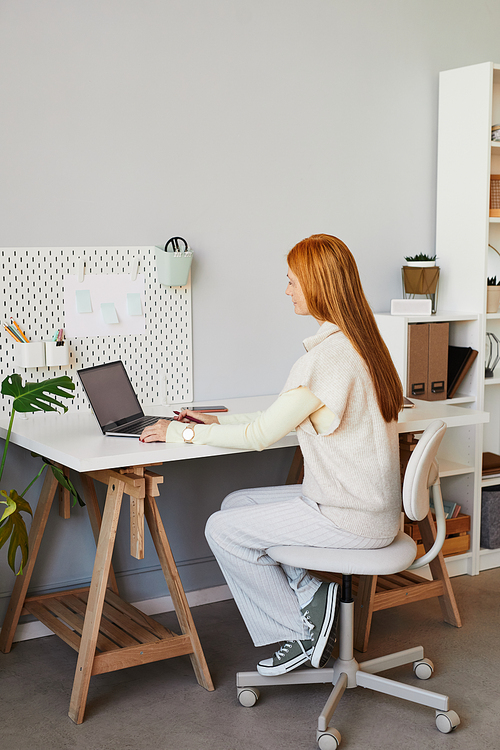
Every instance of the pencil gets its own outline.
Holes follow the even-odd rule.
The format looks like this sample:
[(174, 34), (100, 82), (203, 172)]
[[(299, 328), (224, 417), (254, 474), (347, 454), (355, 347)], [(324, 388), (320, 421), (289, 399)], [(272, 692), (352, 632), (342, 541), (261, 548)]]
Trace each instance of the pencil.
[(26, 343), (29, 343), (29, 341), (26, 337), (22, 330), (20, 328), (15, 319), (11, 317), (11, 324), (13, 324), (19, 333)]
[(17, 333), (14, 333), (9, 326), (5, 325), (4, 326), (4, 330), (12, 336), (16, 342), (20, 343), (24, 343)]

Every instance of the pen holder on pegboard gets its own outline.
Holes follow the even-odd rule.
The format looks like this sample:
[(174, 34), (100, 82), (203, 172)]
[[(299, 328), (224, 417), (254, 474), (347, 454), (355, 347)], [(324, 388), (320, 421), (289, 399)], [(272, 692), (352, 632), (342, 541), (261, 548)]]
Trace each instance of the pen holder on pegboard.
[(16, 366), (26, 368), (33, 368), (45, 366), (45, 343), (42, 341), (35, 341), (37, 342), (21, 343), (16, 344), (15, 351), (15, 360)]
[(69, 364), (69, 347), (67, 341), (45, 341), (45, 350), (46, 364), (48, 367), (55, 366), (65, 366)]
[(156, 258), (157, 274), (159, 283), (165, 286), (170, 287), (184, 286), (187, 284), (192, 261), (193, 253), (186, 241), (180, 237), (172, 237), (166, 244), (164, 249), (157, 247), (155, 248)]

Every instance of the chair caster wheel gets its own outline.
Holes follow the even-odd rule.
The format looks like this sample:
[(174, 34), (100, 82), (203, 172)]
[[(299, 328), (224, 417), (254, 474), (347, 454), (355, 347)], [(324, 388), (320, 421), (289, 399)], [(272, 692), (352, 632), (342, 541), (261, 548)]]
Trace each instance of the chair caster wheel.
[(341, 740), (341, 736), (339, 731), (332, 727), (328, 727), (327, 730), (323, 731), (317, 730), (317, 742), (320, 750), (337, 750), (340, 744)]
[(413, 663), (413, 670), (416, 677), (423, 680), (429, 679), (432, 675), (434, 671), (434, 666), (431, 660), (425, 658), (420, 660)]
[(436, 725), (439, 731), (443, 733), (448, 733), (456, 729), (456, 728), (460, 723), (460, 719), (457, 713), (452, 710), (445, 712), (436, 712)]
[(257, 702), (260, 695), (260, 691), (256, 688), (252, 687), (246, 687), (244, 688), (238, 688), (237, 698), (240, 704), (245, 707), (253, 707)]

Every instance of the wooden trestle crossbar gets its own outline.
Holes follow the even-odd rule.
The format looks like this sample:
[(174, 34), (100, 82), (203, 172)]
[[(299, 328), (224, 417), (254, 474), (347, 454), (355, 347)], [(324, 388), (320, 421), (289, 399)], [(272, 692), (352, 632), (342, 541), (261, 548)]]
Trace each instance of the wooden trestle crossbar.
[[(209, 691), (214, 689), (212, 681), (156, 502), (163, 477), (153, 472), (146, 466), (134, 466), (123, 469), (95, 471), (82, 474), (85, 501), (97, 547), (90, 586), (38, 596), (27, 596), (28, 588), (58, 483), (51, 471), (47, 471), (29, 535), (29, 558), (23, 574), (17, 578), (0, 635), (0, 650), (5, 653), (10, 652), (20, 615), (28, 613), (33, 615), (75, 650), (78, 656), (69, 711), (70, 718), (79, 725), (83, 721), (90, 680), (95, 675), (182, 655), (189, 655), (198, 683)], [(144, 519), (148, 525), (178, 619), (181, 634), (175, 633), (120, 598), (111, 560), (124, 493), (130, 497), (131, 554), (141, 560), (144, 556)], [(108, 485), (102, 518), (93, 481)], [(69, 497), (64, 489), (59, 496), (60, 516), (68, 518)]]

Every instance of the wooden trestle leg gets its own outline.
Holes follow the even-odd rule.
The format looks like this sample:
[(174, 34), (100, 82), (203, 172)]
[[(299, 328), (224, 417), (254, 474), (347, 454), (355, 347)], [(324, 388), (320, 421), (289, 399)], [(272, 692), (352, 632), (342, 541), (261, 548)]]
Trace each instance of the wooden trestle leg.
[(82, 723), (95, 654), (108, 578), (123, 494), (125, 483), (114, 477), (110, 479), (98, 542), (81, 639), (77, 664), (69, 710), (69, 716), (77, 724)]
[[(0, 650), (6, 653), (10, 650), (20, 615), (26, 613), (34, 615), (75, 650), (78, 656), (68, 716), (78, 725), (83, 721), (91, 676), (181, 655), (189, 655), (199, 684), (210, 691), (214, 689), (211, 678), (155, 499), (159, 494), (158, 486), (164, 478), (139, 465), (125, 469), (90, 472), (82, 476), (85, 499), (97, 547), (90, 587), (27, 597), (27, 591), (58, 482), (51, 471), (47, 472), (29, 536), (29, 558), (23, 575), (17, 577), (8, 610), (0, 635)], [(131, 553), (140, 560), (144, 555), (144, 521), (146, 517), (179, 622), (181, 634), (175, 633), (120, 598), (111, 562), (121, 508), (124, 494), (129, 495), (131, 502)], [(102, 519), (93, 480), (107, 484), (107, 493)], [(67, 497), (62, 505), (63, 516), (67, 517)]]
[[(77, 647), (79, 653), (69, 711), (70, 718), (79, 725), (83, 720), (91, 676), (102, 673), (185, 654), (190, 656), (198, 683), (209, 691), (214, 688), (197, 633), (154, 497), (159, 495), (158, 486), (164, 478), (140, 467), (133, 467), (120, 473), (112, 471), (90, 472), (84, 482), (94, 533), (99, 528), (95, 564), (88, 596), (73, 597), (63, 604), (74, 610), (81, 611), (82, 600), (87, 600), (81, 640)], [(144, 513), (155, 545), (183, 635), (177, 635), (119, 598), (116, 593), (116, 582), (112, 573), (111, 559), (122, 501), (123, 493), (130, 494), (134, 523), (131, 529), (132, 551), (138, 558), (143, 557), (143, 536)], [(101, 523), (94, 490), (91, 484), (93, 479), (108, 483), (107, 496)]]
[(188, 635), (191, 643), (190, 656), (197, 680), (200, 685), (210, 691), (214, 690), (213, 684), (188, 604), (165, 531), (155, 498), (151, 492), (152, 484), (150, 472), (145, 472), (149, 476), (146, 484), (147, 490), (145, 506), (145, 515), (174, 606), (182, 633)]

